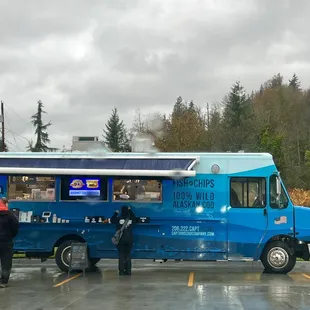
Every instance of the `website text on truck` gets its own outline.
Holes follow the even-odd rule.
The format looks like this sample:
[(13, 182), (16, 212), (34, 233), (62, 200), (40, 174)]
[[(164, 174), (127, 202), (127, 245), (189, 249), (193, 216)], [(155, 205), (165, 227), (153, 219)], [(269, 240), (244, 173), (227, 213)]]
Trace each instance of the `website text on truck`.
[(0, 195), (10, 198), (10, 207), (20, 219), (20, 231), (15, 240), (15, 252), (23, 252), (28, 257), (47, 259), (55, 253), (56, 263), (61, 270), (67, 271), (68, 267), (71, 242), (88, 242), (89, 264), (94, 265), (102, 258), (117, 258), (117, 251), (111, 240), (116, 228), (108, 222), (112, 214), (124, 204), (131, 207), (139, 220), (134, 229), (134, 245), (132, 259), (175, 259), (208, 261), (209, 260), (261, 260), (267, 272), (286, 273), (294, 269), (296, 258), (309, 259), (310, 227), (310, 208), (293, 206), (271, 155), (263, 153), (161, 153), (154, 155), (135, 153), (109, 153), (101, 156), (88, 153), (28, 153), (1, 153), (0, 158)]

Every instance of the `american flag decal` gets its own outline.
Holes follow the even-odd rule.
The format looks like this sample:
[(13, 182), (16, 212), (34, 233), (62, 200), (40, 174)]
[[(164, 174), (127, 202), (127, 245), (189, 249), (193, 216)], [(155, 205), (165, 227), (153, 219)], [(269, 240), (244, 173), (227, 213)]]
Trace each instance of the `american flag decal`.
[(286, 224), (287, 222), (287, 218), (286, 216), (282, 216), (280, 217), (276, 217), (274, 221), (275, 224), (277, 225), (282, 224)]

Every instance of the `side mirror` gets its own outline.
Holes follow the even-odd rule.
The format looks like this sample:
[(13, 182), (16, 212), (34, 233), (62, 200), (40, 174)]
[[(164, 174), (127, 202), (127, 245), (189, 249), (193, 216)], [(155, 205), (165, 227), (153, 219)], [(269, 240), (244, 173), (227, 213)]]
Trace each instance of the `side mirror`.
[(281, 203), (281, 185), (280, 178), (278, 177), (276, 177), (276, 192), (277, 196), (276, 201), (278, 208), (281, 209), (283, 207)]
[(281, 184), (280, 179), (278, 176), (276, 179), (276, 188), (277, 196), (279, 197), (281, 194)]

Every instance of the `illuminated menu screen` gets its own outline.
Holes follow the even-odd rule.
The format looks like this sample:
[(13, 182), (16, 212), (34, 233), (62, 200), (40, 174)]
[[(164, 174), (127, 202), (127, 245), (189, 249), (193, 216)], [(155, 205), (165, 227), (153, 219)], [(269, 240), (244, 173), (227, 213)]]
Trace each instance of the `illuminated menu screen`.
[(70, 182), (69, 187), (69, 196), (83, 196), (81, 197), (88, 196), (96, 196), (96, 197), (100, 196), (100, 179), (98, 178), (72, 178), (68, 181)]

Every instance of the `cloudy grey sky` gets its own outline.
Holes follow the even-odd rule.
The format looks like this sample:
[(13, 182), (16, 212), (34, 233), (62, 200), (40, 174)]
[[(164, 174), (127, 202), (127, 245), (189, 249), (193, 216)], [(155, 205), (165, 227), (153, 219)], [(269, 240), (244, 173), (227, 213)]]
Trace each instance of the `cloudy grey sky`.
[(140, 108), (143, 113), (158, 112), (170, 112), (177, 95), (201, 105), (222, 99), (234, 82), (239, 78), (248, 91), (259, 88), (260, 84), (281, 71), (287, 81), (296, 71), (306, 89), (310, 86), (310, 0), (304, 0), (149, 0), (57, 0), (51, 1), (29, 0), (0, 0), (0, 99), (4, 101), (8, 144), (11, 150), (25, 150), (26, 138), (34, 137), (30, 117), (35, 112), (37, 100), (42, 100), (48, 113), (44, 120), (53, 122), (50, 132), (53, 147), (71, 146), (72, 135), (102, 135), (102, 130), (114, 106), (119, 109), (121, 118), (130, 126), (136, 109)]

